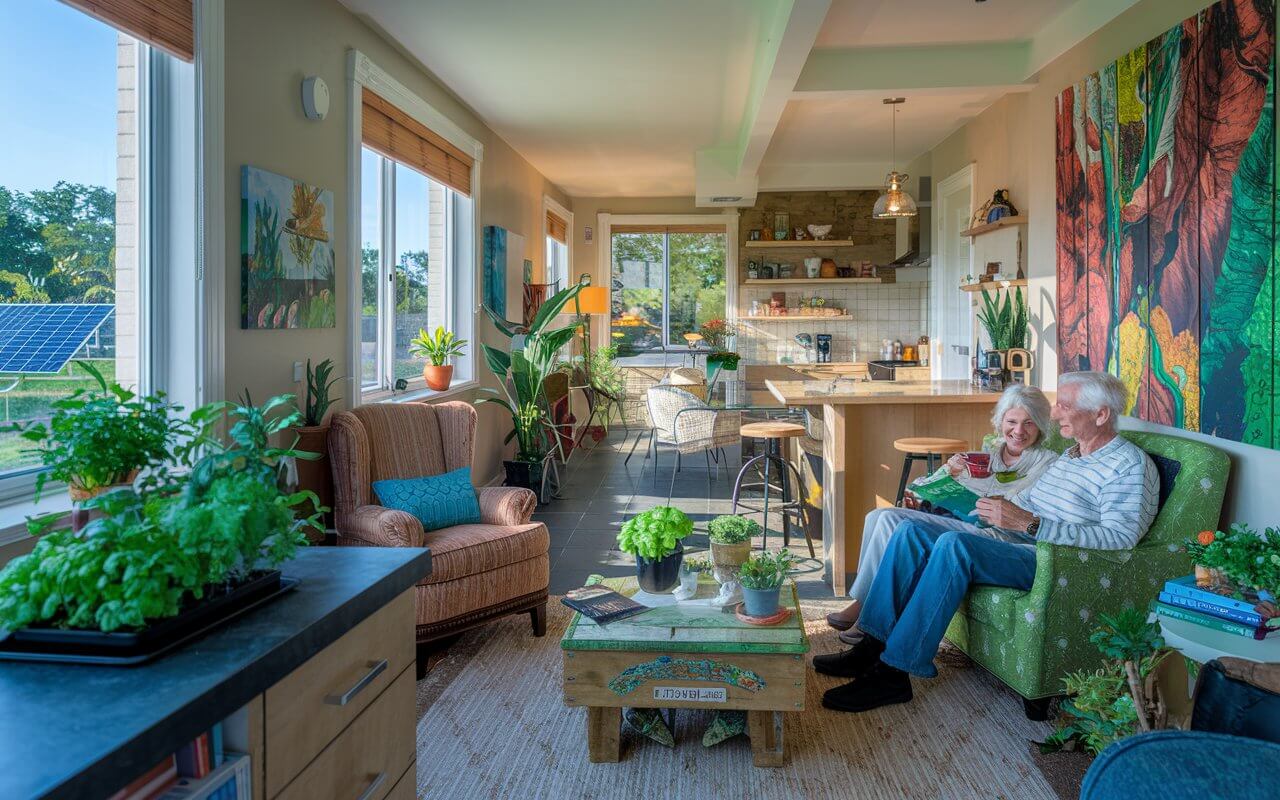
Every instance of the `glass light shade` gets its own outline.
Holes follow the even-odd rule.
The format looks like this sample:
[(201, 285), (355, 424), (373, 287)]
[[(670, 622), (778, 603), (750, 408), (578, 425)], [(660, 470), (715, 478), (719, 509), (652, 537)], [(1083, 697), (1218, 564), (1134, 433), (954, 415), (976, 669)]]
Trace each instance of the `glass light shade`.
[(587, 286), (582, 289), (577, 297), (578, 313), (583, 314), (605, 314), (609, 312), (609, 294), (608, 287), (602, 286)]
[(877, 200), (873, 209), (873, 217), (881, 219), (888, 218), (913, 217), (918, 214), (916, 203), (910, 194), (901, 186), (909, 176), (904, 173), (893, 171), (886, 177), (886, 189)]

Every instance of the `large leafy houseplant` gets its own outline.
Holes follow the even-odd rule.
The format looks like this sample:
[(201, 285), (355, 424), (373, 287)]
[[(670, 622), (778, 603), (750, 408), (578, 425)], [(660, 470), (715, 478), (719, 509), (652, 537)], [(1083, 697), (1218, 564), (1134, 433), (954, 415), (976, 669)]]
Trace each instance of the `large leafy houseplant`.
[(1148, 622), (1144, 612), (1130, 608), (1113, 616), (1101, 615), (1099, 627), (1089, 638), (1104, 657), (1104, 666), (1094, 671), (1080, 671), (1066, 676), (1064, 683), (1069, 698), (1062, 703), (1057, 728), (1040, 747), (1045, 752), (1081, 747), (1096, 755), (1112, 743), (1137, 733), (1165, 727), (1167, 714), (1155, 680), (1156, 668), (1172, 651), (1167, 649), (1156, 625)]
[(498, 379), (500, 390), (483, 389), (477, 403), (495, 403), (506, 409), (512, 418), (513, 430), (505, 439), (517, 441), (516, 461), (541, 464), (552, 441), (549, 409), (544, 389), (546, 379), (556, 368), (560, 352), (574, 337), (577, 326), (550, 328), (554, 319), (581, 290), (582, 286), (577, 285), (558, 292), (543, 304), (522, 335), (520, 327), (504, 319), (486, 305), (485, 310), (498, 329), (511, 338), (510, 352), (481, 343), (487, 366)]
[(14, 424), (8, 428), (38, 446), (32, 449), (46, 468), (36, 476), (35, 496), (38, 501), (47, 480), (67, 483), (76, 499), (86, 499), (108, 487), (131, 482), (140, 470), (156, 465), (166, 457), (169, 447), (189, 432), (177, 409), (160, 394), (141, 397), (117, 384), (108, 384), (102, 374), (90, 362), (76, 361), (77, 365), (94, 378), (98, 388), (80, 390), (51, 404), (53, 412), (48, 421), (32, 421)]
[(987, 334), (991, 344), (991, 349), (1002, 351), (1015, 348), (1025, 348), (1027, 335), (1027, 306), (1020, 287), (1013, 292), (997, 292), (994, 298), (986, 289), (982, 293), (982, 308), (977, 312), (977, 317)]
[[(319, 514), (299, 520), (293, 509), (305, 501), (316, 501), (311, 492), (284, 492), (279, 487), (280, 459), (301, 454), (269, 445), (270, 437), (298, 423), (301, 414), (291, 407), (293, 396), (284, 394), (259, 407), (243, 405), (231, 409), (232, 424), (225, 444), (199, 434), (177, 445), (169, 462), (140, 491), (124, 489), (94, 497), (86, 504), (102, 513), (78, 533), (58, 526), (57, 514), (31, 520), (28, 528), (40, 538), (32, 552), (12, 560), (0, 572), (0, 634), (27, 627), (92, 628), (106, 632), (141, 628), (155, 620), (176, 615), (190, 604), (248, 579), (256, 569), (276, 567), (306, 542), (301, 529), (318, 524)], [(226, 408), (222, 403), (193, 411), (194, 427), (203, 428)]]

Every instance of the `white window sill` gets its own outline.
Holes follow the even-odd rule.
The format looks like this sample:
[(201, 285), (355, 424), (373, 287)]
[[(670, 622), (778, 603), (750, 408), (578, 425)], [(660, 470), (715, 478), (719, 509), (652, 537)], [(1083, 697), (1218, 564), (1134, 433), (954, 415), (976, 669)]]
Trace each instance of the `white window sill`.
[(27, 517), (53, 513), (65, 513), (71, 510), (72, 503), (68, 492), (50, 484), (46, 489), (41, 500), (37, 504), (30, 496), (0, 505), (0, 546), (11, 544), (29, 537), (26, 526)]
[(381, 391), (363, 393), (361, 397), (362, 404), (385, 402), (397, 403), (442, 400), (468, 393), (480, 387), (478, 381), (468, 380), (450, 386), (446, 391), (435, 391), (424, 387), (412, 388), (403, 392)]

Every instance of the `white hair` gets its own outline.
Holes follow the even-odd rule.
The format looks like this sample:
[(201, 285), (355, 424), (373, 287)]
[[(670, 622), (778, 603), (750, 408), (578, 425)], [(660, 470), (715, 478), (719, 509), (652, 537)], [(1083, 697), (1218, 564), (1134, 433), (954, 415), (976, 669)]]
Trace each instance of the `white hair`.
[(1105, 408), (1110, 410), (1113, 426), (1125, 412), (1128, 394), (1126, 387), (1120, 379), (1110, 374), (1096, 371), (1083, 371), (1064, 374), (1059, 379), (1059, 389), (1069, 386), (1078, 386), (1076, 405), (1080, 410), (1095, 412)]
[(1005, 389), (995, 407), (992, 418), (992, 423), (997, 437), (1002, 436), (1002, 426), (1006, 413), (1015, 408), (1020, 408), (1026, 411), (1039, 430), (1036, 444), (1042, 443), (1051, 430), (1050, 405), (1045, 395), (1039, 388), (1020, 384), (1012, 384)]

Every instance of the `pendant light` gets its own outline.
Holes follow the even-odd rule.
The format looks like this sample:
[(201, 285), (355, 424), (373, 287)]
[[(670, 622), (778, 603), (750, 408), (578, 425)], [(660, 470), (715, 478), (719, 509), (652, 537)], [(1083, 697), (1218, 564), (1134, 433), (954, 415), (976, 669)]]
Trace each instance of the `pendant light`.
[(905, 102), (905, 98), (884, 98), (883, 103), (891, 107), (891, 170), (886, 179), (885, 190), (876, 201), (873, 210), (873, 218), (884, 219), (916, 216), (918, 212), (915, 201), (903, 186), (909, 175), (896, 171), (896, 116), (899, 105)]

